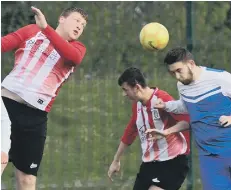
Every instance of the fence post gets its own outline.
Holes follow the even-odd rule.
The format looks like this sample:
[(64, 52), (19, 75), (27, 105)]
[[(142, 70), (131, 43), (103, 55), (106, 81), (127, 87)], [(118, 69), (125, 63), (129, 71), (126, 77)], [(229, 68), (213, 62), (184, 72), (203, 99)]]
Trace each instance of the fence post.
[[(187, 44), (187, 48), (191, 53), (193, 49), (193, 30), (192, 13), (192, 1), (186, 1), (186, 5), (185, 3), (186, 9), (186, 32)], [(194, 155), (192, 139), (192, 133), (190, 129), (190, 144), (191, 152), (189, 158), (189, 166), (190, 168), (187, 179), (187, 190), (193, 190), (194, 188), (194, 177), (193, 160), (193, 155)]]

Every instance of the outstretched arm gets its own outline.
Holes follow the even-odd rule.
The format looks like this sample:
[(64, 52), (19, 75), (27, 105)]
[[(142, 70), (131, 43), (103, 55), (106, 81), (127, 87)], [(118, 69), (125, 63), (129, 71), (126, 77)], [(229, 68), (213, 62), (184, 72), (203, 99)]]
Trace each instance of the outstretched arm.
[(171, 96), (167, 93), (164, 91), (159, 90), (157, 93), (158, 98), (154, 105), (155, 108), (167, 110), (165, 111), (170, 112), (177, 114), (184, 114), (188, 113), (184, 103), (181, 98), (178, 100), (174, 100), (172, 96)]
[(34, 24), (32, 24), (21, 28), (20, 29), (5, 36), (1, 37), (1, 52), (7, 52), (17, 48), (32, 34), (37, 32), (41, 30)]
[(56, 50), (67, 62), (71, 62), (77, 65), (80, 64), (86, 52), (86, 50), (85, 46), (81, 43), (76, 41), (72, 42), (68, 42), (59, 35), (52, 27), (47, 24), (45, 17), (42, 12), (38, 9), (34, 7), (32, 7), (32, 11), (35, 13), (35, 17), (36, 23), (38, 26), (50, 41), (53, 45)]

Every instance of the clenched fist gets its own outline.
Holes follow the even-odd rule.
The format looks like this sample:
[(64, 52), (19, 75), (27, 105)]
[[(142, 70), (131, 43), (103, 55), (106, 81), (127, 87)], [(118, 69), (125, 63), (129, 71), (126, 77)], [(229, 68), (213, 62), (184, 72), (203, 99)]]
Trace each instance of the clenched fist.
[(162, 99), (158, 98), (155, 103), (154, 106), (155, 108), (164, 109), (166, 108), (166, 104), (165, 103)]

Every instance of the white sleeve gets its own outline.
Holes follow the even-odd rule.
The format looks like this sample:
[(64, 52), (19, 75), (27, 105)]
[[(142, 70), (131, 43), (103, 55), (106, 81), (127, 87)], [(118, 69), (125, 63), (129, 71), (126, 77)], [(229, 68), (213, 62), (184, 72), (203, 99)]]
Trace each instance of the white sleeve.
[(171, 112), (177, 114), (187, 114), (188, 112), (187, 108), (186, 108), (185, 104), (182, 99), (180, 92), (181, 88), (182, 88), (182, 84), (179, 82), (177, 82), (177, 87), (179, 94), (179, 98), (180, 96), (179, 100), (177, 100), (166, 102), (166, 106), (165, 110), (168, 112)]
[(222, 72), (219, 79), (221, 80), (219, 80), (221, 88), (221, 89), (224, 94), (225, 95), (231, 98), (231, 73), (227, 72), (228, 71), (223, 71), (225, 72)]
[(166, 102), (166, 106), (165, 110), (168, 112), (171, 112), (177, 114), (187, 114), (188, 112), (186, 107), (182, 99), (180, 98), (179, 100), (171, 101)]

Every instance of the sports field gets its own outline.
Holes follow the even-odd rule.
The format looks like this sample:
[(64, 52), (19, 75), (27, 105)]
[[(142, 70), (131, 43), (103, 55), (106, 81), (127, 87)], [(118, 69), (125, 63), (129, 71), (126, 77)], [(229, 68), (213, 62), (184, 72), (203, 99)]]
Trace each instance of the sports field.
[[(57, 26), (57, 19), (64, 8), (71, 6), (83, 7), (89, 14), (89, 22), (83, 35), (79, 40), (87, 46), (87, 52), (86, 56), (76, 72), (62, 88), (49, 115), (48, 132), (43, 160), (38, 176), (38, 189), (55, 190), (71, 189), (76, 190), (131, 190), (141, 161), (140, 143), (138, 138), (125, 154), (121, 162), (121, 171), (115, 178), (114, 183), (110, 183), (107, 177), (107, 172), (119, 143), (122, 134), (131, 114), (131, 102), (122, 96), (122, 92), (117, 83), (117, 78), (126, 67), (137, 66), (144, 72), (150, 86), (156, 86), (166, 91), (174, 97), (178, 99), (178, 93), (176, 87), (176, 82), (167, 72), (163, 62), (164, 57), (168, 50), (177, 46), (182, 46), (186, 47), (189, 42), (193, 45), (193, 52), (196, 61), (199, 65), (231, 71), (231, 56), (230, 52), (231, 48), (231, 13), (231, 2), (193, 2), (192, 12), (187, 12), (185, 2), (162, 2), (158, 1), (148, 2), (127, 2), (123, 1), (111, 2), (70, 1), (44, 2), (46, 1), (34, 2), (27, 1), (9, 2), (2, 2), (2, 22), (1, 31), (3, 36), (24, 26), (35, 22), (33, 13), (29, 11), (32, 4), (43, 10), (49, 24), (54, 28)], [(154, 21), (164, 24), (168, 29), (170, 37), (169, 44), (164, 50), (150, 53), (142, 48), (139, 39), (139, 34), (143, 25)], [(12, 70), (14, 61), (14, 52), (1, 54), (1, 80)], [(196, 151), (193, 147), (192, 156), (194, 164), (192, 169), (193, 175), (193, 186), (190, 190), (202, 190), (198, 166)], [(10, 163), (2, 178), (2, 182), (9, 190), (14, 189), (15, 179)], [(187, 17), (192, 14), (192, 25), (188, 26)], [(181, 189), (186, 190), (187, 179)], [(192, 37), (188, 34), (191, 27)]]
[[(42, 166), (39, 175), (38, 182), (40, 189), (55, 189), (59, 190), (64, 189), (83, 189), (127, 190), (131, 189), (137, 172), (139, 168), (141, 157), (139, 139), (137, 138), (135, 142), (126, 153), (121, 162), (121, 171), (115, 178), (114, 182), (110, 183), (107, 177), (107, 171), (119, 143), (123, 130), (127, 123), (131, 112), (130, 101), (123, 97), (120, 89), (117, 83), (117, 77), (112, 77), (105, 79), (94, 79), (78, 80), (73, 78), (65, 85), (55, 103), (53, 109), (49, 117), (48, 134)], [(175, 81), (168, 77), (159, 78), (154, 76), (149, 78), (149, 83), (156, 86), (173, 93), (170, 93), (176, 97)], [(11, 166), (9, 167), (3, 177), (3, 183), (11, 190), (14, 180)], [(201, 190), (201, 185), (198, 173), (198, 167), (196, 163), (193, 168), (194, 172), (194, 180), (195, 190)], [(186, 180), (182, 190), (186, 190)], [(192, 155), (195, 162), (196, 160), (196, 155)]]

